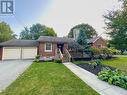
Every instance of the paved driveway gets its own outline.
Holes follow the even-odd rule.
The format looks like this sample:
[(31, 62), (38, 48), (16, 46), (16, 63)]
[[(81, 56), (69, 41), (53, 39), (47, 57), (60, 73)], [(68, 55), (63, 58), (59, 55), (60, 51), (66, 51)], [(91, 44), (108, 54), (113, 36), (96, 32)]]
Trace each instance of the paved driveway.
[(32, 64), (32, 60), (15, 60), (11, 61), (0, 61), (0, 91), (3, 90), (8, 86), (22, 73)]

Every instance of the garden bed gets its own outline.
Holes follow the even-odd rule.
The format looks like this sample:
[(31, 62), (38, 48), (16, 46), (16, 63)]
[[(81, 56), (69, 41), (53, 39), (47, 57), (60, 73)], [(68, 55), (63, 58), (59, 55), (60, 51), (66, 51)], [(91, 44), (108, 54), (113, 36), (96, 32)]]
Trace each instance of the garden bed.
[(101, 68), (110, 68), (111, 70), (115, 70), (115, 68), (108, 66), (104, 65), (100, 65), (95, 67), (91, 64), (75, 64), (78, 66), (96, 75), (103, 69)]

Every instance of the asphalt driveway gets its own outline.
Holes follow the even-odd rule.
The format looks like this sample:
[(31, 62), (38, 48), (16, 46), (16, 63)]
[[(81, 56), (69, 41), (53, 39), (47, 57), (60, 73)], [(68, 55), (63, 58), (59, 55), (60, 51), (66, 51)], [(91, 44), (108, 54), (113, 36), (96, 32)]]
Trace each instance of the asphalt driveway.
[(32, 60), (14, 60), (12, 61), (0, 61), (0, 91), (4, 90), (7, 86), (8, 86), (21, 74), (32, 64)]

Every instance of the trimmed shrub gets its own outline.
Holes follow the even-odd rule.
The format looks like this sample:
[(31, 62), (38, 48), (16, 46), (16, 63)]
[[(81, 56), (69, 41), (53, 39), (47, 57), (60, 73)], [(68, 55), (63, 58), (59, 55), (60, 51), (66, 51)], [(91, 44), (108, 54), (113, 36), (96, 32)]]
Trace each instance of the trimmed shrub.
[(55, 59), (54, 62), (57, 63), (62, 63), (62, 60), (60, 59)]
[(40, 60), (40, 55), (37, 55), (34, 60), (34, 62), (39, 62)]
[(102, 54), (101, 49), (96, 48), (92, 48), (90, 49), (93, 54), (94, 55), (98, 55)]

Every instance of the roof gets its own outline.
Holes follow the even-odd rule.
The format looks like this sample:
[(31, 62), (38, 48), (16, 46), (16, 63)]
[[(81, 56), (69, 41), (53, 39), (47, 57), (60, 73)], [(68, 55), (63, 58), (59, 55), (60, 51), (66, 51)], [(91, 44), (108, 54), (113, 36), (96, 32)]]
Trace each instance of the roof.
[(88, 40), (88, 43), (93, 43), (99, 39), (99, 38), (103, 38), (101, 36), (97, 36), (97, 37), (92, 38)]
[(70, 42), (68, 44), (68, 48), (70, 48), (76, 50), (82, 50), (84, 48), (82, 46), (75, 41)]
[(0, 43), (0, 46), (9, 47), (23, 47), (26, 46), (24, 47), (34, 46), (38, 46), (38, 42), (35, 40), (23, 40), (17, 39), (13, 39), (2, 43)]
[(40, 42), (53, 42), (62, 43), (66, 43), (74, 41), (72, 38), (61, 37), (57, 37), (47, 36), (40, 36), (38, 40)]

